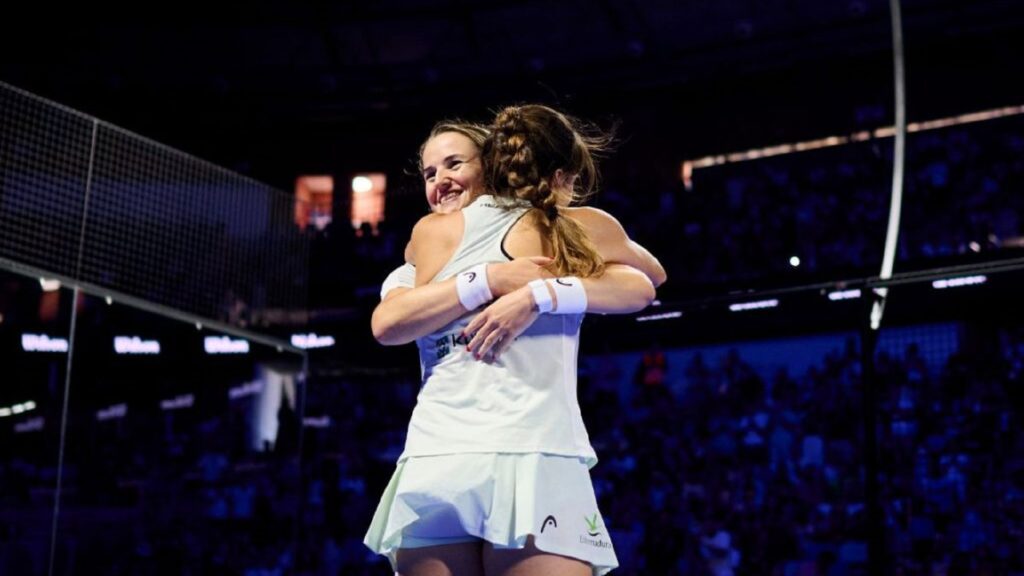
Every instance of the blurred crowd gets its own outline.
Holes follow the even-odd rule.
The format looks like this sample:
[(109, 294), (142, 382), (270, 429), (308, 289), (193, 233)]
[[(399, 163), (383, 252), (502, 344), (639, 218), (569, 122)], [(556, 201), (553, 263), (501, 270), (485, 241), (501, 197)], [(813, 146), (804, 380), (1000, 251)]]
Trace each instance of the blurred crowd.
[[(641, 161), (624, 158), (607, 179), (593, 203), (618, 216), (630, 234), (660, 258), (672, 277), (660, 296), (716, 292), (731, 288), (875, 275), (882, 259), (892, 183), (892, 138), (695, 170), (690, 189), (678, 180), (671, 183), (640, 178), (650, 167), (629, 164)], [(1024, 234), (1019, 215), (1024, 212), (1024, 119), (1010, 118), (911, 134), (908, 138), (904, 198), (898, 254), (901, 269), (931, 267), (1022, 246)], [(313, 237), (311, 280), (314, 303), (338, 305), (376, 296), (381, 279), (400, 262), (413, 221), (426, 210), (418, 194), (409, 193), (401, 206), (413, 203), (419, 208), (381, 223), (375, 235), (367, 225), (356, 231), (346, 222), (336, 220)]]

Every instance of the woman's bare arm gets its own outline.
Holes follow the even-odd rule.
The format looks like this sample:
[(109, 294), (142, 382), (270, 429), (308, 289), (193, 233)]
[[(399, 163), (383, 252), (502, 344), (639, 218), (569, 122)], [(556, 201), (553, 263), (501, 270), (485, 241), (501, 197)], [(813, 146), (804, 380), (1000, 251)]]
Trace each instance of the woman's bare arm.
[(590, 207), (566, 208), (567, 214), (581, 224), (607, 263), (616, 263), (631, 266), (647, 275), (656, 288), (666, 281), (667, 275), (659, 261), (645, 248), (629, 238), (619, 221), (605, 211)]
[[(397, 287), (390, 290), (374, 310), (371, 322), (371, 327), (375, 338), (383, 345), (397, 345), (404, 344), (431, 333), (466, 314), (467, 310), (459, 300), (454, 277), (444, 281), (416, 287), (410, 285)], [(544, 257), (526, 257), (503, 263), (488, 264), (487, 274), (492, 294), (499, 297), (525, 285), (531, 280), (553, 276), (544, 268), (552, 259)]]

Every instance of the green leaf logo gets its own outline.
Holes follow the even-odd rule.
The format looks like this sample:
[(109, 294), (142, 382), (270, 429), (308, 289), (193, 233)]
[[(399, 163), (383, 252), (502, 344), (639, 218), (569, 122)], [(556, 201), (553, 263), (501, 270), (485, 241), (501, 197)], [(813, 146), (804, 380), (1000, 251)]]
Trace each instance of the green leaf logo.
[(591, 517), (589, 518), (585, 516), (584, 519), (589, 529), (587, 533), (591, 536), (598, 536), (600, 533), (598, 529), (599, 518), (597, 512)]

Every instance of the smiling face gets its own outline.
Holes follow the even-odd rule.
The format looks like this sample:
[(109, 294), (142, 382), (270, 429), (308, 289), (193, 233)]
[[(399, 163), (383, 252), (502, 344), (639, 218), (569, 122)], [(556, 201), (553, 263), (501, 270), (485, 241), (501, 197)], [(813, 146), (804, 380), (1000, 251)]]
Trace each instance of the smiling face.
[(483, 186), (483, 173), (478, 147), (469, 137), (456, 132), (443, 132), (433, 137), (424, 145), (421, 157), (422, 175), (424, 179), (426, 199), (432, 211), (440, 213), (449, 213), (457, 211), (482, 192)]

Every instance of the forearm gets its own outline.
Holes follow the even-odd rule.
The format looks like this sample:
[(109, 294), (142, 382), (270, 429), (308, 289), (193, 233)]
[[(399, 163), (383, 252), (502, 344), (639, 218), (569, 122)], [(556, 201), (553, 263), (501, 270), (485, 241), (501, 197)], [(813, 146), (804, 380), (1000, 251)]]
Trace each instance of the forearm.
[(402, 288), (393, 290), (375, 309), (371, 321), (371, 325), (374, 336), (382, 345), (401, 345), (436, 331), (467, 313), (459, 300), (454, 277), (441, 282), (428, 284), (414, 288)]
[[(465, 331), (472, 336), (467, 348), (479, 359), (495, 360), (536, 320), (541, 311), (557, 313), (560, 286), (555, 289), (559, 280), (547, 280), (543, 285), (525, 286), (503, 296), (487, 307), (470, 322)], [(629, 266), (610, 264), (600, 277), (581, 279), (582, 287), (586, 293), (587, 313), (631, 313), (642, 309), (653, 301), (655, 293), (652, 281), (643, 273)], [(562, 285), (574, 290), (579, 290), (579, 284), (569, 282)], [(564, 296), (574, 300), (574, 295), (560, 292)], [(547, 289), (547, 296), (538, 290)], [(577, 309), (570, 303), (569, 308)]]
[(595, 245), (606, 263), (630, 266), (646, 275), (656, 288), (666, 281), (667, 275), (662, 265), (647, 249), (629, 238), (619, 222), (610, 214), (593, 208), (581, 207), (572, 210), (571, 214), (584, 228), (588, 236)]
[[(435, 331), (467, 313), (459, 298), (455, 277), (441, 282), (424, 284), (415, 288), (408, 286), (400, 290), (392, 290), (375, 310), (371, 322), (374, 337), (382, 344), (393, 345), (405, 344)], [(550, 257), (522, 257), (509, 262), (487, 264), (485, 276), (492, 296), (499, 297), (525, 285), (532, 279), (551, 276), (543, 267), (550, 263)]]
[(632, 262), (622, 262), (622, 264), (631, 265), (649, 278), (655, 288), (666, 282), (667, 274), (664, 268), (655, 256), (643, 246), (632, 240), (628, 240), (629, 251), (633, 254)]
[(655, 299), (655, 289), (651, 279), (643, 272), (632, 267), (619, 264), (608, 264), (602, 276), (582, 279), (587, 298), (587, 313), (622, 314), (635, 312), (645, 308)]

